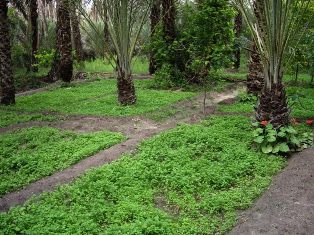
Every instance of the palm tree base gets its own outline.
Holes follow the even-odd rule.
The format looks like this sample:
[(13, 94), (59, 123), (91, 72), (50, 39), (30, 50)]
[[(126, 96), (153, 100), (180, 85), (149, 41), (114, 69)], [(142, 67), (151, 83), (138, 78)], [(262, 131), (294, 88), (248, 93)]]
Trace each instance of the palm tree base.
[(127, 78), (122, 77), (118, 77), (118, 81), (117, 85), (118, 89), (118, 99), (121, 105), (131, 105), (135, 104), (137, 100), (136, 96), (134, 83), (130, 74)]
[(258, 106), (256, 110), (256, 120), (259, 122), (263, 121), (267, 121), (272, 124), (276, 128), (280, 128), (281, 126), (285, 126), (290, 124), (290, 115), (291, 111), (288, 107), (286, 94), (284, 86), (281, 84), (273, 84), (271, 88), (264, 87), (259, 98), (259, 102)]

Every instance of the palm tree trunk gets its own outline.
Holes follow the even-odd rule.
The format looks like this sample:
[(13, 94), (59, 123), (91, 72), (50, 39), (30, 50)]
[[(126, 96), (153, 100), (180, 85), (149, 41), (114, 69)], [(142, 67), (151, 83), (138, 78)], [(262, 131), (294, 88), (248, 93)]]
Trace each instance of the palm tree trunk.
[(274, 84), (269, 89), (266, 85), (262, 91), (259, 99), (259, 103), (256, 112), (256, 120), (260, 122), (265, 120), (272, 124), (276, 129), (282, 126), (289, 125), (290, 121), (290, 110), (288, 107), (286, 94), (284, 86), (280, 83)]
[(1, 104), (8, 105), (15, 103), (15, 90), (13, 77), (12, 66), (11, 54), (10, 35), (9, 31), (8, 12), (8, 0), (2, 0), (0, 3), (0, 74), (1, 90), (2, 96), (1, 100)]
[(128, 73), (119, 66), (118, 71), (117, 85), (118, 89), (118, 99), (121, 105), (131, 105), (135, 104), (137, 100), (136, 95), (134, 83), (132, 77), (133, 76), (129, 73)]
[(238, 70), (240, 68), (241, 60), (241, 55), (240, 42), (239, 44), (242, 28), (242, 16), (240, 12), (239, 11), (235, 18), (235, 25), (234, 29), (235, 33), (235, 41), (236, 39), (235, 46), (234, 55), (235, 59), (234, 64), (234, 69)]
[(31, 23), (32, 39), (32, 43), (31, 62), (31, 68), (33, 72), (38, 72), (38, 69), (36, 56), (38, 49), (38, 9), (37, 0), (31, 0), (30, 3), (30, 19)]
[(262, 90), (264, 82), (264, 73), (263, 66), (261, 62), (261, 59), (256, 46), (254, 42), (250, 55), (250, 59), (248, 69), (249, 67), (249, 72), (247, 76), (247, 92), (253, 94), (257, 96)]
[(71, 14), (70, 12), (71, 20), (72, 31), (74, 46), (76, 54), (76, 57), (78, 61), (82, 61), (83, 59), (83, 49), (81, 35), (79, 24), (79, 19), (77, 15), (75, 6), (72, 2), (71, 7)]
[(51, 82), (60, 79), (65, 82), (70, 82), (72, 78), (73, 74), (73, 67), (72, 48), (71, 33), (70, 10), (69, 0), (59, 0), (57, 7), (57, 32), (56, 51), (54, 60), (50, 71), (48, 75), (48, 81)]
[[(152, 6), (151, 11), (150, 17), (151, 21), (151, 39), (154, 37), (156, 29), (157, 26), (160, 21), (161, 7), (161, 5), (160, 0), (155, 0)], [(155, 57), (154, 53), (152, 51), (150, 54), (149, 72), (150, 74), (154, 74), (156, 72), (157, 68)]]
[(175, 40), (176, 36), (176, 29), (175, 25), (176, 13), (176, 9), (174, 0), (162, 0), (163, 18), (163, 32), (166, 40), (170, 42), (171, 43)]

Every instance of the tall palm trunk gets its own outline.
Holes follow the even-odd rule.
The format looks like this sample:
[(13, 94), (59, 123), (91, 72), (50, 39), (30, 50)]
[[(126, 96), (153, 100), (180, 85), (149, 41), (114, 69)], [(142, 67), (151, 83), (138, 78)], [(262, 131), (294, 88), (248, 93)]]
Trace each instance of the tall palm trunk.
[[(151, 10), (150, 18), (151, 22), (151, 39), (154, 37), (156, 29), (157, 26), (160, 21), (161, 11), (161, 5), (160, 0), (155, 0), (153, 3)], [(152, 74), (156, 73), (157, 67), (154, 53), (152, 51), (150, 54), (150, 55), (149, 73)]]
[(52, 81), (61, 79), (65, 82), (70, 82), (72, 78), (73, 74), (73, 67), (72, 48), (71, 33), (70, 10), (70, 4), (68, 0), (59, 0), (57, 7), (57, 33), (56, 50), (55, 57), (53, 62), (52, 67), (48, 75), (48, 81), (52, 82)]
[(235, 59), (234, 64), (234, 69), (238, 70), (240, 68), (241, 60), (241, 55), (240, 42), (239, 44), (242, 28), (242, 16), (240, 12), (239, 11), (235, 18), (235, 24), (234, 28), (235, 36), (235, 41), (236, 39), (234, 54)]
[(30, 17), (32, 36), (32, 43), (31, 62), (31, 68), (33, 72), (38, 72), (38, 69), (36, 56), (38, 49), (38, 7), (37, 0), (31, 0), (30, 3)]
[(264, 75), (263, 64), (262, 66), (260, 55), (258, 51), (255, 42), (252, 47), (252, 49), (250, 53), (250, 59), (248, 69), (249, 67), (249, 72), (247, 76), (247, 92), (255, 95), (259, 95), (263, 87), (264, 81)]
[(8, 11), (8, 0), (1, 0), (0, 3), (0, 74), (1, 90), (2, 96), (1, 100), (1, 104), (9, 105), (15, 103), (15, 90), (13, 77), (12, 66), (11, 53), (10, 36), (9, 32)]
[(166, 40), (170, 42), (170, 43), (174, 41), (176, 37), (176, 29), (175, 24), (176, 14), (176, 10), (175, 1), (173, 0), (162, 0), (163, 18), (163, 32)]
[(74, 47), (76, 55), (76, 57), (78, 61), (82, 61), (83, 59), (83, 49), (81, 35), (79, 24), (79, 19), (76, 12), (75, 4), (72, 3), (71, 6), (71, 12), (70, 14), (71, 18), (71, 22), (73, 39)]

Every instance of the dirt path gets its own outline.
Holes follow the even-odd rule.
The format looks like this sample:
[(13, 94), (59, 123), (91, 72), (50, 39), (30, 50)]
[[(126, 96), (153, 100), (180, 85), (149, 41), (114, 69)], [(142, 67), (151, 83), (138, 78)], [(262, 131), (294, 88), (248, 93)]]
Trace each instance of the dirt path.
[(253, 207), (241, 213), (237, 226), (228, 234), (233, 235), (290, 235), (299, 234), (310, 235), (314, 234), (314, 147), (293, 156), (288, 162), (288, 166), (278, 175), (274, 178), (271, 187), (258, 199)]
[(123, 142), (83, 160), (72, 166), (62, 171), (56, 173), (50, 176), (30, 184), (21, 190), (4, 195), (0, 200), (0, 211), (8, 211), (10, 207), (22, 204), (33, 196), (54, 190), (59, 185), (69, 183), (86, 172), (86, 170), (104, 165), (120, 158), (122, 154), (135, 151), (140, 142), (161, 132), (175, 127), (179, 123), (196, 123), (202, 120), (204, 117), (215, 113), (217, 104), (225, 100), (234, 99), (237, 94), (237, 86), (222, 93), (213, 93), (205, 99), (207, 104), (204, 115), (203, 105), (204, 97), (201, 95), (193, 99), (186, 101), (182, 101), (175, 105), (178, 110), (175, 115), (165, 120), (161, 123), (153, 121), (141, 116), (135, 117), (103, 117), (70, 115), (64, 117), (64, 120), (53, 122), (34, 122), (24, 123), (0, 129), (0, 133), (4, 133), (10, 131), (22, 128), (34, 126), (49, 126), (67, 130), (71, 130), (81, 132), (91, 132), (103, 130), (108, 130), (122, 133), (129, 138), (127, 141)]

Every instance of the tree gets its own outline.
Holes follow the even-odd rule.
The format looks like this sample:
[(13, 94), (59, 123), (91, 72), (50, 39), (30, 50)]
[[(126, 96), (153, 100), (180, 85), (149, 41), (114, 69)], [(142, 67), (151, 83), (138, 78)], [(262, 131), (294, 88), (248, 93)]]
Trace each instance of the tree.
[[(290, 109), (288, 108), (287, 99), (284, 86), (282, 82), (283, 74), (283, 63), (287, 47), (291, 43), (293, 35), (296, 35), (296, 31), (300, 30), (302, 27), (298, 25), (300, 17), (302, 13), (302, 9), (307, 7), (308, 0), (297, 1), (275, 0), (264, 0), (256, 1), (255, 5), (249, 0), (232, 0), (241, 12), (245, 19), (249, 27), (261, 57), (261, 61), (264, 69), (264, 86), (260, 96), (258, 106), (256, 110), (256, 117), (257, 121), (269, 121), (276, 128), (290, 124)], [(297, 6), (300, 10), (296, 11)]]
[(70, 7), (71, 26), (73, 39), (74, 47), (76, 55), (76, 59), (79, 61), (82, 61), (83, 59), (83, 47), (82, 42), (80, 29), (79, 22), (79, 18), (77, 15), (76, 11), (76, 7), (74, 3), (72, 1)]
[[(152, 4), (150, 16), (151, 24), (151, 38), (153, 38), (155, 34), (158, 23), (159, 24), (161, 17), (161, 4), (160, 0), (154, 0), (153, 4)], [(157, 66), (155, 56), (153, 52), (151, 52), (150, 55), (149, 72), (150, 74), (154, 74), (156, 72), (157, 68)]]
[(10, 35), (9, 31), (8, 12), (8, 0), (1, 0), (0, 3), (0, 73), (2, 98), (1, 99), (1, 104), (8, 105), (15, 103), (15, 90), (13, 78), (12, 65), (11, 54)]
[[(99, 13), (104, 20), (104, 8), (106, 9), (107, 17), (106, 23), (108, 27), (108, 30), (114, 51), (110, 51), (111, 60), (115, 60), (117, 71), (118, 101), (123, 105), (130, 105), (135, 104), (137, 100), (136, 96), (134, 83), (132, 77), (131, 65), (134, 54), (135, 47), (140, 33), (147, 18), (149, 10), (151, 6), (151, 1), (147, 0), (98, 0), (96, 6), (103, 6), (103, 8), (98, 7)], [(87, 20), (89, 24), (93, 24), (90, 18), (83, 14)]]
[(65, 82), (70, 82), (72, 78), (73, 74), (73, 66), (72, 49), (71, 32), (70, 9), (70, 2), (67, 0), (59, 0), (57, 7), (57, 32), (56, 51), (54, 60), (50, 71), (48, 75), (48, 80), (51, 81), (62, 79)]
[(241, 54), (240, 39), (242, 28), (242, 16), (240, 12), (238, 12), (235, 18), (235, 24), (234, 28), (235, 34), (235, 42), (236, 40), (234, 54), (235, 59), (234, 64), (234, 69), (238, 70), (240, 68), (241, 60)]
[(30, 19), (32, 35), (32, 43), (31, 62), (31, 68), (33, 72), (38, 72), (38, 69), (36, 56), (38, 49), (38, 9), (37, 0), (30, 0), (29, 6), (30, 10)]

